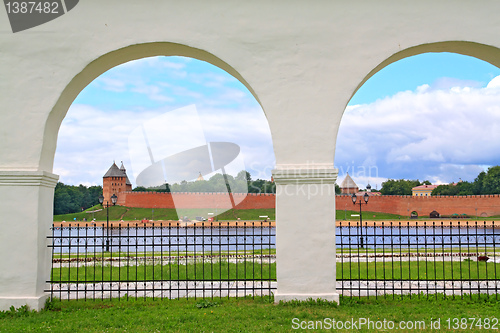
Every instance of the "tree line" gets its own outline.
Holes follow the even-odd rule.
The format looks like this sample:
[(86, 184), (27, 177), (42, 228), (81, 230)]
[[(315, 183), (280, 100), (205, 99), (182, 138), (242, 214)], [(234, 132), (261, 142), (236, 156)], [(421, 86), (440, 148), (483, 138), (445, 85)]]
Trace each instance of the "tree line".
[(93, 186), (87, 187), (83, 185), (76, 186), (63, 184), (65, 183), (58, 182), (55, 188), (54, 197), (54, 215), (66, 214), (78, 212), (89, 208), (99, 203), (98, 198), (102, 191), (102, 186)]
[(444, 185), (440, 185), (432, 191), (432, 195), (475, 195), (496, 194), (500, 194), (500, 166), (495, 166), (488, 168), (487, 172), (481, 171), (473, 182), (461, 181), (455, 184)]
[[(500, 194), (500, 166), (494, 166), (485, 171), (480, 172), (473, 182), (463, 181), (452, 184), (440, 185), (432, 191), (431, 195), (446, 195), (450, 196), (459, 195), (473, 195), (496, 194)], [(428, 180), (421, 182), (418, 180), (409, 180), (401, 179), (397, 180), (389, 179), (383, 183), (380, 191), (382, 195), (412, 195), (411, 188), (423, 185), (432, 185)]]
[(401, 179), (397, 180), (389, 179), (387, 181), (383, 182), (380, 191), (382, 195), (412, 195), (412, 188), (417, 186), (426, 185), (432, 185), (428, 180), (421, 182), (418, 180), (409, 180)]
[(169, 184), (167, 183), (157, 187), (151, 187), (147, 188), (143, 187), (137, 187), (132, 190), (134, 191), (172, 192), (200, 192), (204, 193), (213, 192), (227, 192), (227, 184), (229, 184), (231, 192), (238, 193), (275, 193), (276, 191), (274, 182), (260, 179), (254, 180), (253, 181), (249, 172), (242, 170), (235, 177), (231, 175), (223, 175), (218, 173), (212, 176), (208, 180), (182, 181), (179, 183)]

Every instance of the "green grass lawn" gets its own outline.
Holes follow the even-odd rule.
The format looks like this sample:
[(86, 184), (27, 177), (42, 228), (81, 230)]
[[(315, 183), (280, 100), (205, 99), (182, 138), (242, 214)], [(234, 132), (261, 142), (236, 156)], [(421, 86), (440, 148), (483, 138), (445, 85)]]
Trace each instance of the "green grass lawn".
[[(135, 208), (120, 206), (110, 206), (109, 211), (110, 221), (117, 221), (121, 219), (129, 221), (134, 219), (139, 221), (144, 218), (158, 220), (178, 220), (179, 218), (175, 209), (169, 208)], [(270, 220), (275, 220), (275, 209), (259, 209), (237, 210), (231, 209), (217, 215), (218, 220), (234, 220), (239, 217), (242, 220), (259, 220), (259, 216), (269, 216)], [(86, 218), (89, 222), (95, 217), (97, 221), (106, 221), (106, 211), (101, 205), (97, 205), (83, 212), (59, 215), (54, 215), (54, 221), (58, 222), (63, 221), (73, 221), (75, 218), (80, 221)], [(367, 211), (363, 211), (362, 216), (363, 220), (376, 220), (407, 221), (410, 217), (393, 214)], [(359, 211), (353, 210), (336, 210), (336, 221), (359, 221)], [(486, 218), (480, 217), (471, 217), (467, 219), (459, 219), (465, 221), (485, 221), (498, 220), (499, 216)], [(430, 221), (429, 217), (420, 217), (418, 221)], [(103, 210), (93, 213), (88, 213), (91, 211), (99, 210)], [(439, 222), (439, 219), (434, 220)]]
[(477, 262), (468, 260), (459, 262), (441, 261), (401, 261), (394, 260), (394, 262), (388, 261), (384, 262), (337, 263), (337, 279), (353, 279), (400, 280), (457, 280), (470, 279), (477, 280), (500, 279), (500, 264), (496, 263)]
[[(225, 261), (215, 261), (211, 263), (184, 264), (181, 259), (178, 264), (174, 263), (162, 265), (125, 265), (121, 267), (94, 265), (95, 266), (52, 268), (52, 279), (75, 282), (94, 281), (126, 281), (135, 280), (139, 281), (166, 280), (229, 280), (276, 279), (276, 263), (261, 263), (250, 261), (242, 263), (229, 263)], [(360, 279), (365, 280), (453, 280), (468, 279), (479, 280), (500, 279), (500, 264), (480, 262), (464, 261), (460, 262), (406, 261), (395, 261), (383, 263), (366, 262), (354, 263), (337, 263), (336, 275), (338, 280)], [(135, 262), (131, 259), (131, 264)]]
[(142, 281), (183, 280), (257, 280), (261, 279), (272, 280), (276, 280), (276, 264), (262, 264), (250, 261), (237, 264), (224, 261), (220, 261), (212, 263), (201, 263), (184, 265), (175, 263), (162, 265), (138, 265), (117, 267), (96, 265), (92, 266), (64, 268), (54, 268), (52, 271), (52, 279), (76, 282), (91, 281)]
[[(176, 209), (166, 208), (136, 208), (120, 206), (111, 206), (109, 209), (109, 217), (111, 221), (117, 221), (121, 219), (129, 221), (134, 219), (139, 221), (144, 218), (158, 220), (178, 220)], [(275, 209), (258, 209), (236, 210), (231, 209), (217, 215), (218, 220), (234, 220), (239, 217), (242, 220), (259, 220), (259, 216), (269, 216), (270, 220), (275, 220)], [(93, 213), (86, 212), (101, 209), (103, 207), (98, 205), (91, 208), (83, 212), (59, 215), (54, 215), (54, 221), (58, 222), (63, 221), (72, 221), (76, 218), (79, 221), (85, 218), (90, 221), (94, 218), (98, 221), (106, 221), (106, 209)], [(405, 220), (407, 217), (391, 214), (367, 211), (363, 211), (362, 216), (364, 220)], [(360, 213), (353, 210), (336, 210), (336, 216), (338, 221), (346, 220), (359, 221), (359, 216), (352, 216)]]
[[(366, 211), (362, 211), (362, 216), (363, 220), (404, 220), (409, 218), (407, 217), (394, 214), (376, 212)], [(359, 211), (353, 210), (336, 210), (336, 220), (339, 221), (359, 221)]]
[[(291, 332), (300, 326), (320, 329), (320, 325), (328, 325), (334, 319), (338, 322), (355, 322), (358, 329), (354, 332), (371, 332), (382, 331), (368, 327), (368, 319), (373, 325), (392, 322), (396, 328), (419, 325), (419, 329), (399, 329), (400, 332), (419, 332), (456, 331), (465, 319), (468, 328), (460, 331), (490, 331), (493, 326), (498, 329), (500, 324), (496, 324), (500, 311), (500, 301), (493, 298), (487, 299), (475, 296), (471, 299), (445, 298), (441, 295), (431, 295), (429, 299), (405, 296), (353, 299), (341, 297), (339, 306), (333, 303), (309, 301), (274, 304), (272, 297), (208, 299), (204, 300), (191, 298), (175, 300), (129, 299), (117, 299), (100, 301), (54, 301), (48, 304), (48, 309), (37, 313), (24, 309), (0, 312), (0, 332), (192, 332)], [(432, 329), (430, 324), (439, 322), (441, 330)], [(477, 326), (470, 327), (473, 319), (476, 325), (481, 318), (481, 328)], [(489, 329), (484, 328), (487, 321)], [(338, 330), (345, 333), (350, 330)]]

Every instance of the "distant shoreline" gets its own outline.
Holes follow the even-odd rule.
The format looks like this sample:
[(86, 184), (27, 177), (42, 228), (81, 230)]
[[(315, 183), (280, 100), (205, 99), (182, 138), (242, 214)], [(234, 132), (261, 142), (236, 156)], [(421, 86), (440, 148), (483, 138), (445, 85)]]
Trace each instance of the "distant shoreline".
[[(477, 222), (477, 227), (485, 227), (483, 226), (492, 227), (494, 222), (495, 229), (496, 228), (500, 227), (500, 221), (478, 221), (463, 219), (439, 219), (434, 220), (429, 220), (425, 221), (421, 220), (395, 220), (375, 221), (371, 220), (363, 221), (362, 225), (370, 227), (413, 227), (417, 226), (438, 227), (448, 227), (452, 226), (455, 227), (459, 226), (464, 227), (475, 228)], [(349, 221), (337, 220), (336, 223), (337, 227), (342, 226), (350, 226), (352, 227), (359, 226), (359, 221)]]
[[(194, 221), (184, 222), (168, 220), (169, 221), (149, 221), (145, 222), (135, 220), (131, 221), (110, 221), (109, 224), (111, 228), (128, 227), (213, 227), (215, 228), (222, 227), (275, 227), (275, 221), (264, 222), (258, 221), (220, 221), (216, 222), (200, 221)], [(90, 221), (85, 222), (81, 221), (68, 221), (64, 222), (53, 222), (54, 227), (102, 227), (106, 227), (107, 221), (98, 221), (94, 222)]]

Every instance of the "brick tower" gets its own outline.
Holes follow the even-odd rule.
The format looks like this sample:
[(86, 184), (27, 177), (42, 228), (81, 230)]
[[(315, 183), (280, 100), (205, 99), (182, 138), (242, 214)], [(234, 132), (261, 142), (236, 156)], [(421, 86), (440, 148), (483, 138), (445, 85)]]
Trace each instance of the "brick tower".
[(126, 191), (131, 191), (132, 187), (131, 183), (126, 173), (126, 170), (122, 161), (120, 169), (114, 162), (112, 165), (103, 177), (103, 190), (104, 202), (109, 202), (111, 205), (111, 196), (115, 193), (118, 197), (118, 202), (120, 202), (120, 193)]
[(345, 178), (341, 184), (340, 186), (341, 190), (341, 194), (350, 194), (357, 193), (359, 190), (358, 186), (356, 184), (349, 175), (348, 173), (347, 173)]

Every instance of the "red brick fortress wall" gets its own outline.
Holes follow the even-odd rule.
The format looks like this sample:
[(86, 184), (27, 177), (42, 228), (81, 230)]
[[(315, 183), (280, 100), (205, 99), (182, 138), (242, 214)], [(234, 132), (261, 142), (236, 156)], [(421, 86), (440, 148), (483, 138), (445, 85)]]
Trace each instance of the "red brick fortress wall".
[[(175, 193), (175, 203), (171, 193), (147, 192), (125, 192), (120, 194), (124, 199), (122, 205), (129, 207), (156, 208), (215, 208), (228, 209), (232, 208), (227, 193)], [(233, 193), (234, 202), (239, 202), (236, 209), (254, 209), (275, 208), (275, 194), (253, 194)]]
[[(500, 215), (500, 195), (484, 195), (480, 196), (432, 196), (428, 197), (406, 196), (371, 196), (367, 205), (363, 205), (363, 211), (383, 212), (405, 216), (410, 216), (411, 212), (416, 211), (420, 217), (428, 216), (434, 210), (442, 215), (449, 216), (456, 214), (465, 214), (473, 216), (487, 216)], [(119, 196), (120, 200), (118, 204), (130, 207), (157, 208), (176, 208), (171, 193), (143, 192), (122, 192)], [(175, 193), (175, 203), (178, 208), (232, 208), (226, 193)], [(233, 193), (234, 200), (239, 203), (236, 209), (256, 209), (275, 208), (275, 194), (249, 194)], [(336, 196), (336, 210), (357, 210), (359, 206), (353, 206), (350, 195)]]
[[(420, 217), (428, 217), (431, 212), (435, 210), (442, 216), (450, 216), (454, 214), (466, 214), (472, 216), (487, 216), (500, 215), (500, 195), (480, 195), (476, 196), (432, 196), (426, 197), (422, 196), (371, 196), (367, 205), (363, 205), (363, 210), (377, 212), (382, 212), (406, 216), (410, 216), (411, 212), (416, 211)], [(352, 203), (350, 196), (337, 196), (336, 201), (336, 210), (357, 210)]]

